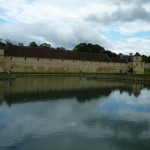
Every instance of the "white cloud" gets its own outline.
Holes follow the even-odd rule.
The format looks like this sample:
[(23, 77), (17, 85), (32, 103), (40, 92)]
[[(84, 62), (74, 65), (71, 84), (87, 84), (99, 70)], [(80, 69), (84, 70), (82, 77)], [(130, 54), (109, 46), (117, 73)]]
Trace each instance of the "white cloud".
[(125, 23), (118, 27), (119, 28), (115, 30), (117, 30), (122, 34), (130, 34), (130, 35), (134, 33), (145, 31), (150, 31), (150, 27), (148, 23), (140, 21), (135, 21), (137, 22), (133, 22)]
[(113, 47), (114, 51), (118, 52), (116, 53), (121, 53), (129, 55), (131, 53), (133, 53), (140, 52), (138, 53), (143, 54), (147, 53), (145, 54), (150, 55), (149, 44), (150, 46), (150, 37), (146, 37), (148, 38), (131, 38), (124, 40), (116, 42), (115, 46)]
[[(104, 31), (112, 29), (112, 25), (114, 30), (123, 34), (132, 34), (136, 33), (140, 31), (150, 31), (150, 28), (148, 24), (149, 20), (150, 12), (148, 7), (150, 4), (148, 0), (139, 1), (135, 0), (131, 1), (107, 0), (92, 0), (94, 1), (86, 0), (54, 0), (56, 1), (48, 0), (11, 0), (3, 1), (5, 0), (0, 0), (0, 19), (3, 19), (7, 21), (7, 23), (0, 23), (0, 28), (4, 30), (0, 30), (0, 38), (6, 39), (9, 38), (9, 39), (26, 43), (33, 41), (33, 40), (39, 43), (46, 42), (51, 43), (54, 47), (61, 46), (71, 49), (77, 44), (81, 42), (91, 42), (99, 44), (103, 46), (107, 49), (113, 50), (116, 48), (121, 50), (123, 45), (119, 45), (120, 41), (116, 41), (116, 45), (108, 39), (101, 34), (101, 31)], [(140, 47), (145, 54), (149, 54), (149, 49), (147, 49), (145, 44)], [(136, 43), (129, 48), (137, 50), (137, 45)], [(147, 42), (146, 38), (142, 37), (143, 44)], [(124, 46), (125, 53), (129, 51)], [(123, 43), (127, 43), (124, 40)], [(117, 25), (115, 28), (115, 24)]]

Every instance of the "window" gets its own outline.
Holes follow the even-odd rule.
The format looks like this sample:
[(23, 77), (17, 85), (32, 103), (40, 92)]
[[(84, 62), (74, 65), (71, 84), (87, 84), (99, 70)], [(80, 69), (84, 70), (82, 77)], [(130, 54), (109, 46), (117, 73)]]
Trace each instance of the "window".
[(36, 59), (39, 61), (39, 58)]
[(26, 67), (25, 68), (26, 70)]
[(136, 63), (136, 66), (138, 66), (138, 63)]
[(138, 57), (136, 57), (136, 60), (138, 60)]
[(12, 56), (11, 59), (12, 61)]
[(26, 56), (25, 59), (26, 61)]
[(74, 59), (73, 62), (74, 64)]
[(63, 60), (62, 61), (63, 63)]

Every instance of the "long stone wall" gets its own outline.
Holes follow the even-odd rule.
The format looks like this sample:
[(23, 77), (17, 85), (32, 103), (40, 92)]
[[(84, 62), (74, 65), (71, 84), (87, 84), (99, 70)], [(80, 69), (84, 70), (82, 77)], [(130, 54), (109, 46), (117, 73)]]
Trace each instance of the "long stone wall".
[(150, 64), (145, 64), (145, 66), (143, 62), (141, 62), (141, 57), (133, 57), (133, 62), (124, 63), (110, 62), (87, 61), (81, 60), (72, 60), (44, 58), (18, 57), (8, 56), (4, 56), (4, 50), (0, 49), (0, 72), (6, 72), (10, 70), (13, 72), (30, 72), (35, 73), (33, 72), (46, 73), (127, 73), (133, 69), (133, 73), (138, 74), (143, 74), (144, 72), (144, 67), (148, 69), (150, 69)]
[(103, 62), (88, 61), (72, 60), (54, 59), (39, 58), (35, 58), (17, 57), (5, 57), (5, 71), (10, 70), (10, 68), (12, 72), (51, 72), (74, 73), (124, 73), (128, 72), (129, 67), (127, 63), (121, 63)]

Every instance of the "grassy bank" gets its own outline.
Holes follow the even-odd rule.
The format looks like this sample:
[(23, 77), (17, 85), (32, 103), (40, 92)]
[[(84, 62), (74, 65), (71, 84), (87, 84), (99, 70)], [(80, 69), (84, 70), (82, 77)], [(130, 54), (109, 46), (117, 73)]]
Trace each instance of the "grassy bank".
[(150, 75), (150, 69), (145, 69), (144, 72), (144, 74), (149, 75)]
[(145, 74), (128, 74), (112, 73), (78, 73), (68, 72), (70, 73), (62, 72), (49, 72), (45, 73), (41, 72), (31, 72), (33, 73), (29, 72), (12, 72), (11, 75), (9, 75), (6, 73), (0, 73), (0, 78), (5, 78), (5, 77), (7, 78), (12, 76), (16, 77), (23, 76), (44, 76), (59, 75), (63, 75), (74, 76), (72, 75), (77, 76), (85, 76), (83, 75), (90, 76), (106, 76), (114, 78), (112, 77), (115, 76), (128, 76), (132, 77), (130, 76), (137, 77), (150, 77), (150, 70), (145, 70)]
[(8, 75), (7, 74), (2, 72), (0, 72), (0, 77), (4, 77)]

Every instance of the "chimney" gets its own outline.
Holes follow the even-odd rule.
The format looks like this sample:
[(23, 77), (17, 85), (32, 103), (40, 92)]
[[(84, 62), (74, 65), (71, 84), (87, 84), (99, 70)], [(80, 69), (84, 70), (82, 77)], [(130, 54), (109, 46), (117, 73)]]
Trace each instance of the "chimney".
[(130, 53), (130, 57), (134, 56), (132, 55), (134, 54)]

